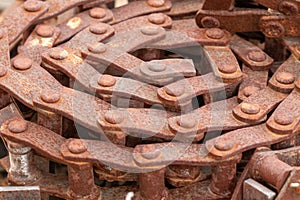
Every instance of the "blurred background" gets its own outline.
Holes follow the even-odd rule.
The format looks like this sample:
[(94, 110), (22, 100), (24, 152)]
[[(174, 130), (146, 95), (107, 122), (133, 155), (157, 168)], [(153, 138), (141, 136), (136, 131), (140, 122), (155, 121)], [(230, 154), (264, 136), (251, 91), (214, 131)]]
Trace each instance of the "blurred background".
[[(24, 0), (0, 0), (0, 9), (1, 11), (10, 6), (15, 2), (18, 3), (18, 2), (22, 2)], [(118, 7), (122, 5), (127, 4), (128, 0), (116, 0), (115, 2), (115, 6)]]
[(0, 9), (1, 11), (12, 4), (12, 3), (16, 1), (17, 0), (0, 0)]
[[(9, 7), (12, 9), (25, 1), (26, 0), (0, 0), (0, 22), (2, 21), (6, 14), (10, 13), (10, 9), (5, 9)], [(115, 7), (119, 7), (128, 3), (128, 0), (115, 0)], [(67, 13), (65, 16), (66, 17), (68, 18), (69, 15)], [(72, 10), (68, 11), (73, 14), (73, 12)], [(64, 19), (64, 14), (61, 19), (63, 20)], [(98, 0), (94, 0), (96, 1)]]

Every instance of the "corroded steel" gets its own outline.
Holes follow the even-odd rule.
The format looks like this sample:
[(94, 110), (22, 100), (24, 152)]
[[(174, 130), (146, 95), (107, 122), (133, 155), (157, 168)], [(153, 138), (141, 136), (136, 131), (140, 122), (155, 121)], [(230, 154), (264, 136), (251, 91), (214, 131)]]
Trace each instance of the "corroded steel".
[(300, 198), (299, 152), (300, 138), (300, 77), (299, 62), (300, 55), (299, 0), (254, 0), (250, 1), (218, 0), (132, 0), (120, 7), (114, 7), (114, 0), (27, 0), (20, 3), (0, 18), (0, 134), (3, 141), (0, 145), (0, 164), (7, 173), (7, 182), (10, 187), (0, 187), (0, 199), (46, 199), (52, 196), (65, 199), (145, 199), (154, 200), (158, 199), (249, 200), (263, 199), (294, 200)]

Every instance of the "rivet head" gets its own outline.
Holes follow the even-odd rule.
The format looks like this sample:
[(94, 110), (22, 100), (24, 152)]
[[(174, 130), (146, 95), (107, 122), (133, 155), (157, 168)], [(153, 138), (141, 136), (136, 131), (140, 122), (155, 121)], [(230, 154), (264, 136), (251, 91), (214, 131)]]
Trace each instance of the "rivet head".
[(89, 46), (87, 47), (90, 52), (96, 54), (98, 54), (106, 52), (107, 49), (105, 44), (101, 43), (98, 43), (94, 44), (87, 45)]
[(294, 83), (295, 79), (295, 77), (292, 73), (286, 72), (280, 72), (276, 75), (276, 79), (279, 83), (284, 84), (290, 84)]
[(266, 54), (264, 52), (258, 51), (251, 51), (248, 53), (248, 57), (251, 61), (258, 62), (262, 62), (266, 60), (267, 58)]
[(1, 40), (4, 36), (4, 33), (2, 29), (0, 29), (0, 38)]
[(205, 28), (216, 28), (220, 27), (220, 23), (218, 19), (214, 18), (215, 17), (205, 16), (207, 17), (203, 17), (201, 20), (201, 25)]
[(0, 65), (0, 77), (2, 77), (6, 75), (8, 70), (7, 67), (1, 64)]
[(165, 4), (165, 0), (148, 0), (147, 2), (149, 6), (156, 7), (160, 7), (164, 5)]
[(93, 24), (95, 25), (91, 25), (89, 28), (90, 32), (94, 34), (100, 35), (106, 33), (107, 31), (107, 25), (103, 24)]
[(70, 141), (68, 145), (68, 149), (71, 153), (75, 154), (79, 154), (83, 153), (87, 151), (87, 149), (83, 142), (80, 140), (74, 140)]
[(60, 47), (55, 47), (57, 48), (53, 48), (50, 53), (50, 57), (56, 60), (62, 60), (66, 59), (69, 55), (69, 53), (67, 51)]
[(269, 22), (265, 24), (263, 28), (263, 33), (268, 37), (272, 38), (276, 38), (280, 37), (284, 35), (285, 31), (284, 27), (278, 22)]
[(112, 124), (119, 124), (123, 122), (124, 118), (123, 114), (119, 113), (121, 112), (107, 111), (109, 112), (106, 112), (104, 117), (106, 121)]
[(216, 140), (214, 144), (214, 146), (217, 150), (224, 151), (228, 151), (232, 149), (234, 145), (231, 141), (225, 140)]
[(243, 95), (246, 97), (248, 97), (256, 93), (261, 89), (255, 86), (248, 86), (244, 88), (243, 91)]
[(26, 70), (30, 68), (31, 68), (31, 67), (33, 63), (32, 59), (29, 58), (24, 56), (19, 56), (15, 58), (13, 62), (13, 66), (15, 69), (22, 70)]
[(228, 74), (231, 74), (237, 71), (238, 67), (235, 65), (219, 65), (218, 68), (220, 72)]
[(149, 145), (145, 147), (144, 146), (144, 151), (148, 151), (146, 152), (141, 153), (141, 156), (146, 159), (148, 160), (152, 160), (157, 158), (161, 153), (159, 149), (152, 148), (152, 147), (153, 146)]
[(185, 90), (183, 86), (179, 85), (181, 86), (178, 86), (174, 88), (171, 89), (167, 87), (165, 89), (167, 94), (174, 97), (178, 97), (184, 94)]
[(148, 65), (148, 69), (153, 72), (162, 72), (166, 70), (166, 65), (161, 64), (157, 63), (152, 63)]
[(278, 113), (274, 115), (274, 119), (275, 123), (279, 124), (280, 125), (286, 126), (292, 124), (294, 120), (293, 115), (290, 113), (282, 113), (278, 114)]
[(297, 14), (299, 10), (297, 5), (295, 3), (287, 1), (281, 1), (278, 6), (278, 10), (284, 14), (287, 15), (292, 16), (290, 15), (295, 15)]
[(157, 25), (163, 24), (166, 20), (166, 16), (162, 13), (152, 13), (154, 14), (150, 14), (148, 17), (149, 22), (150, 22)]
[(109, 75), (101, 75), (98, 79), (98, 84), (103, 87), (111, 87), (115, 85), (116, 84), (116, 80), (113, 76)]
[(212, 39), (222, 39), (225, 35), (224, 31), (218, 28), (209, 28), (211, 29), (207, 29), (206, 32), (206, 36)]
[(94, 8), (90, 10), (89, 15), (93, 18), (100, 19), (105, 17), (106, 15), (106, 10), (104, 8), (96, 7), (98, 8)]
[(26, 0), (28, 1), (24, 2), (23, 7), (26, 11), (31, 12), (36, 12), (40, 10), (42, 6), (42, 3), (40, 1), (34, 0)]
[(196, 120), (192, 118), (183, 118), (183, 117), (177, 120), (178, 127), (179, 126), (183, 128), (190, 129), (196, 126)]
[(144, 27), (141, 29), (141, 33), (145, 35), (149, 35), (149, 36), (158, 34), (159, 32), (159, 27), (153, 26), (146, 26), (148, 27)]
[(260, 111), (260, 107), (258, 105), (254, 104), (246, 103), (242, 103), (241, 106), (241, 111), (247, 114), (258, 114)]
[(21, 133), (27, 130), (28, 128), (28, 122), (22, 119), (16, 119), (12, 121), (8, 124), (8, 130), (13, 133)]
[(36, 30), (36, 32), (39, 36), (44, 37), (50, 37), (54, 35), (54, 31), (53, 27), (52, 27), (48, 25), (39, 25)]
[(47, 103), (56, 103), (60, 100), (61, 96), (57, 91), (48, 90), (43, 92), (42, 91), (41, 97), (42, 101), (46, 102)]

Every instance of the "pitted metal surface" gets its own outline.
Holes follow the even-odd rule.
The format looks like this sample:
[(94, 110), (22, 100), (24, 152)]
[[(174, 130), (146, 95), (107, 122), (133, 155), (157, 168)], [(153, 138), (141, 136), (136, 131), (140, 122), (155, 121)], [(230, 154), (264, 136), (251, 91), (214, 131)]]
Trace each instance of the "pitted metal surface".
[(0, 147), (3, 180), (0, 189), (0, 199), (95, 199), (186, 200), (190, 199), (217, 200), (223, 199), (240, 200), (300, 200), (299, 161), (300, 88), (299, 65), (300, 52), (299, 2), (295, 0), (253, 0), (249, 1), (229, 0), (132, 0), (121, 6), (115, 6), (113, 0), (44, 0), (28, 0), (15, 3), (0, 17), (0, 133), (2, 140)]

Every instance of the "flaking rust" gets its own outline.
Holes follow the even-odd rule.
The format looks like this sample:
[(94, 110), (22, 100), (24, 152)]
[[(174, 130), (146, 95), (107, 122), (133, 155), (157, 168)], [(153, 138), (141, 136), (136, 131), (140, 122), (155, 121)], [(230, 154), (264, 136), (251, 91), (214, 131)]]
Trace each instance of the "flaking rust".
[[(300, 199), (299, 151), (300, 95), (299, 59), (300, 55), (299, 2), (295, 0), (266, 0), (240, 1), (228, 0), (147, 0), (131, 1), (120, 7), (114, 7), (114, 0), (48, 0), (44, 1), (27, 0), (10, 9), (0, 24), (0, 134), (2, 138), (0, 164), (7, 173), (5, 178), (7, 183), (0, 187), (0, 199), (51, 199), (55, 197), (66, 199), (129, 199), (152, 200), (162, 199), (239, 200), (293, 200)], [(282, 46), (280, 50), (271, 47)]]

